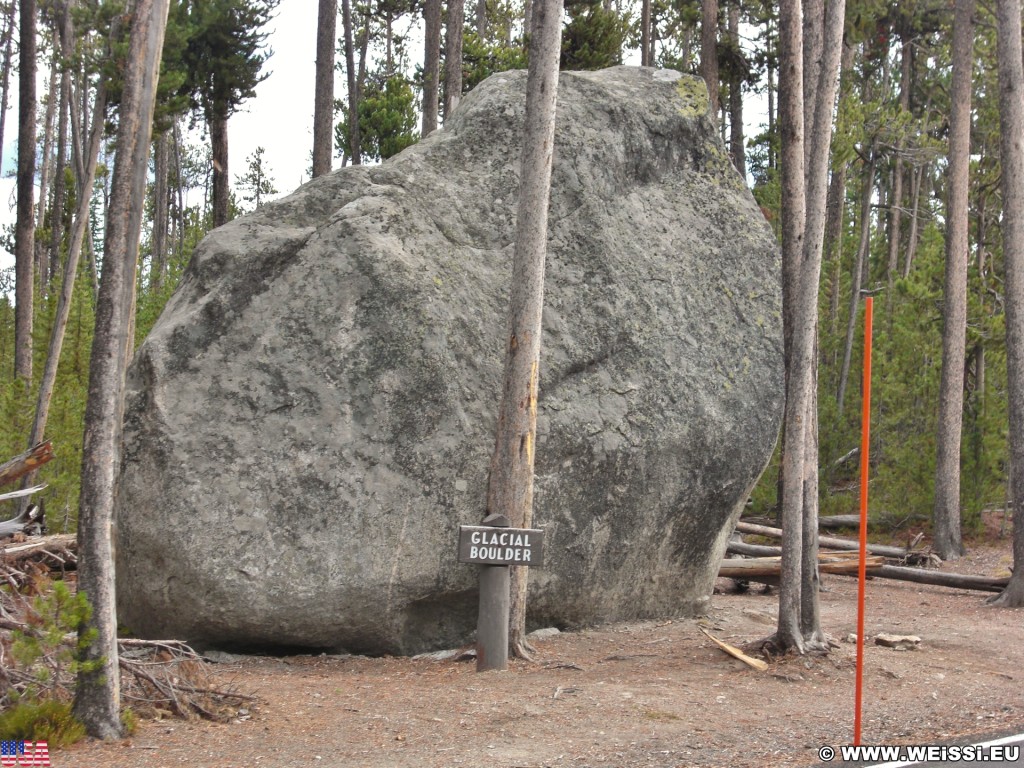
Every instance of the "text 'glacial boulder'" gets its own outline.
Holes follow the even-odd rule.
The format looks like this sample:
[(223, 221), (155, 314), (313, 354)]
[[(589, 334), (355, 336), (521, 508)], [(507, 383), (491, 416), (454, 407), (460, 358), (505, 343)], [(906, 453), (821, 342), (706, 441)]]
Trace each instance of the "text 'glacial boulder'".
[[(477, 566), (457, 563), (458, 526), (482, 520), (499, 395), (514, 232), (526, 74), (513, 71), (493, 76), (467, 95), (447, 127), (380, 166), (342, 169), (210, 234), (197, 249), (187, 274), (130, 368), (123, 464), (118, 491), (117, 587), (120, 622), (143, 636), (187, 639), (201, 645), (252, 649), (298, 647), (406, 654), (468, 641), (475, 630)], [(772, 233), (716, 135), (703, 82), (671, 71), (620, 67), (593, 73), (562, 73), (559, 92), (540, 382), (534, 527), (545, 529), (544, 566), (530, 571), (530, 623), (571, 627), (602, 621), (685, 615), (705, 608), (732, 524), (775, 445), (783, 399), (780, 260)]]

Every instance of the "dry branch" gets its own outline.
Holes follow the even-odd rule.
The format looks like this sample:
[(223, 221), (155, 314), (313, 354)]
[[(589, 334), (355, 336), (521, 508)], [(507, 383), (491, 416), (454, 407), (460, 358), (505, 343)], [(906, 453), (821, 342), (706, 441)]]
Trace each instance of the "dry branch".
[(699, 628), (701, 632), (714, 642), (717, 646), (730, 655), (742, 661), (753, 668), (765, 672), (768, 668), (768, 664), (761, 660), (749, 656), (739, 649), (716, 638), (703, 628)]
[(27, 451), (11, 459), (0, 466), (0, 488), (19, 479), (25, 475), (37, 469), (54, 458), (52, 445), (52, 441), (44, 441), (34, 446)]

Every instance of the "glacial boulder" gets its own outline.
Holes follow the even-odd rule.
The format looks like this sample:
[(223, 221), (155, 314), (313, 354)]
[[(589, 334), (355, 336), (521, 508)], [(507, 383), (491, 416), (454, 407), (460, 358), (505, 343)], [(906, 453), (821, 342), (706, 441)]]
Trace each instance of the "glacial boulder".
[[(184, 638), (201, 646), (234, 649), (309, 648), (374, 653), (413, 653), (468, 642), (475, 631), (477, 567), (456, 562), (457, 527), (483, 518), (499, 393), (515, 219), (526, 74), (508, 71), (493, 76), (468, 94), (446, 127), (380, 166), (341, 169), (209, 234), (197, 249), (183, 280), (130, 366), (117, 514), (117, 586), (120, 622), (142, 636)], [(783, 400), (780, 259), (770, 227), (730, 162), (708, 110), (703, 82), (671, 71), (621, 67), (597, 72), (561, 73), (540, 381), (534, 526), (546, 530), (544, 567), (530, 569), (530, 624), (570, 628), (604, 621), (687, 615), (705, 609), (729, 533), (776, 441)]]

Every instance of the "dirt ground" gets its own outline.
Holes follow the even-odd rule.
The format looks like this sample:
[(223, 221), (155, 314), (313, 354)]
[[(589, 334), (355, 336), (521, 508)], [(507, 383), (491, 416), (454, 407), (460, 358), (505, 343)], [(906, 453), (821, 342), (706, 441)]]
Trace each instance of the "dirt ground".
[[(701, 626), (734, 645), (745, 645), (772, 634), (778, 594), (717, 594), (707, 618), (609, 625), (537, 639), (538, 663), (513, 662), (507, 672), (476, 674), (474, 661), (316, 656), (242, 658), (216, 665), (215, 680), (259, 697), (230, 723), (143, 720), (133, 737), (114, 743), (85, 742), (52, 755), (55, 768), (259, 768), (265, 766), (364, 766), (376, 768), (540, 768), (544, 766), (809, 766), (818, 763), (817, 747), (852, 743), (856, 645), (845, 640), (856, 628), (856, 580), (826, 575), (822, 597), (823, 626), (840, 645), (829, 657), (773, 659), (767, 672), (759, 672), (726, 655), (699, 631)], [(868, 583), (862, 741), (867, 744), (929, 744), (954, 737), (1024, 730), (1024, 612), (986, 607), (986, 594), (877, 579)], [(1009, 540), (1004, 545), (976, 547), (961, 561), (943, 565), (943, 570), (994, 576), (1007, 575), (1011, 560)], [(912, 634), (921, 637), (919, 650), (897, 651), (870, 643), (878, 633)]]

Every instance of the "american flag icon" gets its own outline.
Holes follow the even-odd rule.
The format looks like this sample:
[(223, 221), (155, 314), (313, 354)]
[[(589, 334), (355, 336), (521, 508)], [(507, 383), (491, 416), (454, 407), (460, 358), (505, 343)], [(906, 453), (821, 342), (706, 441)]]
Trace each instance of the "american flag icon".
[(48, 745), (46, 741), (11, 740), (0, 742), (0, 765), (5, 767), (40, 766), (47, 768), (51, 766), (48, 750)]

